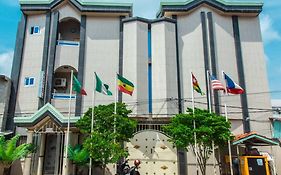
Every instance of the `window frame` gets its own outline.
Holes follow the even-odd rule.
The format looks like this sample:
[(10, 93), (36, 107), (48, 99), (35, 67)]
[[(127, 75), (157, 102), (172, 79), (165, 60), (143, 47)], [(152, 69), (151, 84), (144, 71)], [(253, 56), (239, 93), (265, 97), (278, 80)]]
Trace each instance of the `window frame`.
[[(24, 87), (31, 87), (35, 86), (35, 77), (25, 77), (24, 80)], [(33, 79), (33, 84), (31, 84), (31, 79)]]
[[(41, 34), (41, 30), (40, 26), (31, 26), (30, 30), (30, 34), (33, 35), (37, 35)], [(39, 31), (35, 33), (35, 28), (39, 29), (37, 30)]]

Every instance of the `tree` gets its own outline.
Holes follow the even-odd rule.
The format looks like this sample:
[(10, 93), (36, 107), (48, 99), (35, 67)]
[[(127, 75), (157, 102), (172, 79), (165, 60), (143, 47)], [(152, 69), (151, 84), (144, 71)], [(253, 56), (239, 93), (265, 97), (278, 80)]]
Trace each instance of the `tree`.
[[(89, 109), (84, 115), (76, 124), (77, 128), (83, 133), (87, 135), (87, 137), (83, 145), (89, 152), (90, 156), (93, 160), (94, 165), (100, 166), (104, 169), (108, 163), (115, 163), (123, 157), (127, 157), (128, 155), (127, 151), (121, 146), (124, 141), (129, 141), (130, 138), (132, 138), (137, 125), (136, 121), (129, 118), (128, 115), (132, 112), (127, 109), (125, 103), (117, 103), (117, 114), (114, 114), (114, 103), (107, 105), (99, 105), (94, 108), (94, 126), (92, 134), (91, 132), (91, 128), (92, 108)], [(115, 126), (115, 133), (114, 130), (114, 121), (116, 121)]]
[[(116, 121), (116, 142), (120, 142), (129, 141), (129, 139), (133, 137), (133, 134), (136, 128), (137, 124), (138, 123), (134, 120), (129, 118), (128, 116), (132, 111), (127, 109), (125, 104), (123, 103), (117, 103), (117, 113), (115, 116), (114, 111), (114, 103), (112, 103), (108, 105), (100, 105), (95, 107), (94, 110), (94, 132), (105, 133), (110, 132), (114, 133), (114, 117)], [(90, 135), (91, 127), (92, 112), (92, 108), (90, 108), (79, 121), (77, 121), (76, 125), (79, 130), (84, 134)]]
[(87, 139), (86, 140), (84, 144), (85, 148), (90, 152), (90, 156), (93, 160), (94, 161), (94, 165), (99, 166), (103, 169), (103, 175), (107, 164), (111, 163), (115, 163), (121, 159), (121, 158), (126, 157), (128, 156), (128, 152), (122, 148), (121, 144), (117, 142), (113, 142), (116, 135), (115, 133), (109, 132), (101, 133), (97, 132), (93, 132), (91, 137)]
[(0, 136), (0, 175), (4, 173), (4, 170), (10, 167), (15, 161), (25, 157), (29, 154), (35, 151), (35, 148), (33, 144), (22, 144), (18, 146), (17, 147), (17, 142), (20, 137), (21, 136), (17, 135), (15, 136), (9, 140), (6, 140), (4, 136)]
[[(230, 130), (231, 126), (230, 122), (227, 122), (223, 116), (216, 115), (215, 113), (209, 113), (207, 110), (195, 109), (194, 115), (192, 109), (188, 108), (187, 114), (178, 114), (172, 118), (170, 123), (163, 127), (165, 132), (171, 137), (170, 140), (178, 149), (184, 149), (188, 152), (188, 146), (190, 146), (192, 151), (197, 153), (197, 161), (199, 165), (202, 175), (206, 175), (206, 164), (208, 160), (212, 153), (212, 142), (214, 142), (215, 146), (225, 146), (229, 139), (233, 139), (233, 137)], [(195, 149), (195, 142), (194, 135), (195, 131), (197, 138), (197, 149)], [(196, 125), (194, 130), (194, 120)]]

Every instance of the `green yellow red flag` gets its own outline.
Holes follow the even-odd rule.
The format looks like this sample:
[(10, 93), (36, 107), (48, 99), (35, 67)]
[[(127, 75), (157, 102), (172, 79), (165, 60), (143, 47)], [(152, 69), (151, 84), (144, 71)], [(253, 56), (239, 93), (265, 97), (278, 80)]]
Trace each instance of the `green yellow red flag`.
[(134, 84), (122, 76), (118, 74), (117, 73), (118, 83), (118, 90), (124, 93), (128, 94), (132, 96), (134, 89)]

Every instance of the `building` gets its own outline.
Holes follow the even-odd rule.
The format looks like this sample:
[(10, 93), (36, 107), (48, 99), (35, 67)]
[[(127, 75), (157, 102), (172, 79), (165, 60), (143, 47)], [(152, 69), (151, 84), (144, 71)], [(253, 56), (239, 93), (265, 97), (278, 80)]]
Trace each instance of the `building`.
[(272, 100), (273, 118), (272, 116), (273, 128), (273, 138), (281, 139), (281, 100)]
[[(24, 175), (35, 174), (41, 175), (60, 174), (67, 172), (73, 175), (72, 168), (65, 169), (63, 157), (63, 152), (68, 111), (68, 98), (74, 99), (71, 104), (71, 145), (80, 142), (79, 135), (75, 129), (74, 124), (91, 105), (92, 93), (84, 97), (75, 94), (69, 95), (70, 75), (72, 70), (89, 93), (94, 88), (93, 77), (93, 72), (97, 72), (100, 76), (110, 87), (114, 87), (114, 78), (117, 72), (134, 82), (136, 88), (132, 97), (120, 94), (118, 100), (127, 103), (129, 108), (133, 110), (132, 116), (139, 121), (138, 132), (128, 145), (131, 160), (140, 158), (142, 162), (141, 174), (154, 175), (162, 174), (177, 175), (195, 174), (195, 159), (193, 153), (177, 150), (168, 142), (168, 138), (161, 130), (161, 125), (166, 124), (171, 116), (175, 114), (185, 112), (186, 108), (191, 106), (191, 71), (195, 74), (204, 92), (208, 92), (206, 71), (210, 70), (211, 74), (222, 80), (222, 69), (244, 88), (247, 92), (239, 96), (224, 96), (216, 92), (212, 94), (211, 104), (214, 112), (224, 114), (224, 104), (228, 105), (228, 112), (233, 134), (241, 134), (255, 131), (264, 137), (267, 142), (272, 136), (271, 123), (269, 119), (272, 115), (271, 111), (261, 112), (257, 109), (271, 109), (270, 95), (258, 92), (268, 92), (268, 86), (262, 39), (260, 30), (259, 15), (262, 10), (263, 3), (259, 0), (236, 1), (218, 0), (194, 0), (183, 2), (163, 1), (156, 19), (150, 20), (136, 17), (132, 17), (132, 4), (122, 3), (97, 2), (92, 0), (61, 0), (39, 1), (20, 0), (22, 18), (19, 24), (11, 79), (12, 83), (11, 97), (9, 104), (7, 123), (7, 130), (14, 130), (26, 137), (26, 142), (38, 145), (40, 149), (30, 157), (26, 158), (22, 171)], [(216, 171), (226, 175), (229, 166), (222, 155), (216, 161)], [(207, 98), (195, 93), (196, 107), (207, 108), (209, 104)], [(114, 97), (108, 97), (97, 95), (96, 104), (106, 104), (114, 101)], [(279, 157), (271, 146), (265, 150), (271, 152), (279, 161)], [(211, 159), (206, 172), (214, 172)], [(280, 166), (277, 172), (281, 173)]]
[(1, 93), (0, 100), (0, 133), (1, 133), (5, 134), (6, 128), (6, 122), (9, 103), (10, 92), (11, 88), (11, 80), (7, 77), (3, 75), (0, 75), (0, 95)]

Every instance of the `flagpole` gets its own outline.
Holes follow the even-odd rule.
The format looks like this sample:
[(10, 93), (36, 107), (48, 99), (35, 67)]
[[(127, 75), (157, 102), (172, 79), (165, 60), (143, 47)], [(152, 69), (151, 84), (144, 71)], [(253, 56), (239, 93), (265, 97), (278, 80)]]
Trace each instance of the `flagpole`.
[[(116, 72), (115, 79), (115, 98), (114, 113), (115, 114), (114, 117), (114, 133), (116, 133), (116, 116), (115, 115), (117, 114), (117, 106), (118, 96), (117, 81), (117, 74)], [(115, 140), (114, 141), (115, 143)]]
[(70, 88), (69, 97), (68, 115), (67, 131), (66, 139), (66, 143), (65, 150), (66, 148), (65, 155), (65, 163), (64, 174), (67, 175), (68, 175), (68, 150), (69, 140), (70, 124), (71, 108), (72, 93), (73, 85), (73, 70), (71, 70)]
[[(118, 74), (116, 71), (115, 80), (115, 99), (114, 112), (115, 116), (114, 114), (114, 134), (116, 134), (116, 122), (117, 108), (118, 94), (117, 76)], [(115, 164), (114, 168), (116, 173), (117, 173), (117, 166), (115, 163), (114, 166)], [(116, 139), (114, 135), (114, 143), (116, 143)]]
[[(93, 88), (92, 101), (92, 110), (91, 125), (91, 137), (92, 139), (92, 135), (94, 126), (94, 110), (95, 106), (96, 92), (95, 88)], [(92, 158), (90, 157), (89, 171), (89, 175), (93, 174), (92, 173)], [(95, 74), (94, 72), (93, 79), (93, 83), (95, 87)]]
[[(208, 69), (207, 72), (207, 76), (206, 74), (208, 82), (207, 83), (208, 87), (207, 85), (208, 91), (208, 103), (209, 113), (212, 113), (211, 98), (211, 92), (210, 94), (212, 87), (211, 89), (210, 78), (210, 73)], [(213, 163), (214, 175), (218, 174), (216, 172), (216, 164), (215, 159), (216, 161), (215, 156), (215, 146), (214, 141), (212, 141), (212, 145), (213, 159)]]
[(213, 112), (212, 111), (211, 98), (211, 92), (210, 94), (211, 90), (210, 79), (210, 73), (208, 69), (207, 72), (207, 76), (206, 74), (208, 81), (207, 85), (208, 91), (208, 103), (209, 113)]
[[(233, 171), (232, 167), (233, 165), (232, 160), (231, 145), (230, 140), (228, 140), (228, 147), (229, 155), (230, 165), (230, 169), (231, 175), (233, 175)], [(228, 121), (228, 117), (227, 108), (226, 102), (224, 106), (225, 110), (225, 113), (226, 121)], [(225, 79), (225, 75), (224, 71), (222, 71), (222, 75), (223, 79)], [(227, 93), (227, 87), (225, 84), (225, 93)]]
[(118, 87), (117, 82), (117, 75), (118, 75), (116, 72), (115, 79), (115, 103), (114, 114), (117, 114), (117, 108), (118, 94), (118, 89), (117, 85)]
[[(197, 135), (195, 131), (196, 127), (196, 123), (194, 118), (193, 122), (194, 132), (194, 138), (195, 142), (194, 147), (195, 157), (196, 161), (195, 159), (196, 167), (196, 174), (199, 175), (198, 163), (197, 162), (198, 157), (197, 152)], [(192, 104), (193, 118), (194, 116), (195, 110), (194, 95), (193, 80), (192, 72), (190, 73), (191, 77), (191, 92), (192, 100)]]
[[(230, 140), (228, 140), (228, 147), (229, 153), (230, 167), (231, 175), (233, 175), (233, 171), (232, 167), (233, 165), (232, 160), (231, 145)], [(225, 107), (225, 113), (226, 121), (228, 121), (227, 107), (226, 103), (224, 109)]]

